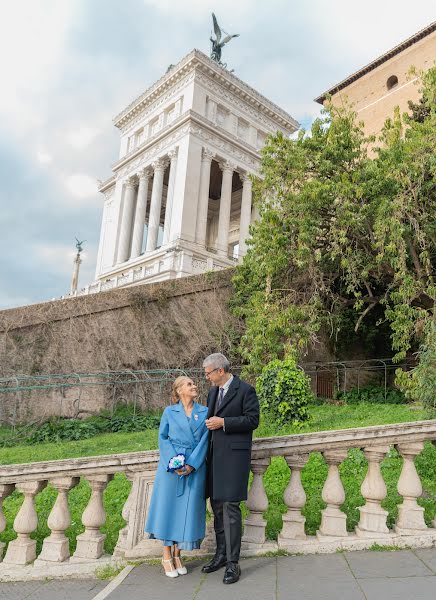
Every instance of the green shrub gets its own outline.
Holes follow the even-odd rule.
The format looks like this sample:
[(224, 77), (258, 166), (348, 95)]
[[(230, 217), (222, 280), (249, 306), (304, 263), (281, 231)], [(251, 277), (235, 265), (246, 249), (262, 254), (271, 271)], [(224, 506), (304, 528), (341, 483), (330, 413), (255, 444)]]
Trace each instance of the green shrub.
[(372, 385), (368, 385), (359, 389), (355, 388), (346, 392), (339, 392), (337, 395), (337, 399), (349, 404), (356, 404), (362, 402), (367, 402), (377, 404), (403, 404), (407, 402), (406, 398), (404, 393), (398, 389), (388, 388), (385, 393), (385, 387)]
[(276, 422), (281, 425), (292, 423), (295, 424), (303, 422), (309, 419), (309, 415), (307, 405), (312, 396), (310, 388), (310, 379), (298, 368), (294, 358), (290, 357), (284, 360), (274, 360), (265, 366), (257, 380), (256, 386), (259, 398), (261, 410)]
[(161, 414), (157, 413), (143, 413), (132, 405), (121, 404), (116, 406), (112, 414), (107, 410), (102, 411), (99, 415), (89, 417), (85, 419), (61, 418), (62, 417), (53, 418), (36, 427), (21, 427), (7, 435), (6, 431), (0, 439), (0, 447), (12, 447), (18, 445), (30, 445), (42, 443), (81, 440), (90, 438), (102, 433), (135, 432), (158, 428)]

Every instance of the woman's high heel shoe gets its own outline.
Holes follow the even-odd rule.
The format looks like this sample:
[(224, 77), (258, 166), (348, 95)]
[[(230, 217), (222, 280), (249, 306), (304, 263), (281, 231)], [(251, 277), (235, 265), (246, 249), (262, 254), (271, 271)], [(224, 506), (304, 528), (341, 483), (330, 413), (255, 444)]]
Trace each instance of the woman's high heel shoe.
[(173, 560), (171, 559), (162, 559), (162, 564), (164, 569), (165, 575), (171, 578), (179, 577), (178, 576), (179, 574), (177, 569), (174, 568)]
[(173, 558), (175, 566), (179, 575), (186, 575), (187, 573), (187, 569), (183, 564), (180, 556), (174, 556)]

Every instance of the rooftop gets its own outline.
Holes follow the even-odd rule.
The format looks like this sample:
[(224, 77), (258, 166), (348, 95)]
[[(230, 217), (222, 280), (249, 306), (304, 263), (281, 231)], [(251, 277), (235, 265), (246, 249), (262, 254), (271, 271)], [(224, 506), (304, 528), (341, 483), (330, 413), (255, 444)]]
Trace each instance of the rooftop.
[(269, 117), (279, 122), (281, 126), (295, 130), (299, 128), (299, 123), (290, 115), (276, 104), (269, 100), (239, 78), (222, 67), (199, 50), (194, 49), (177, 64), (171, 67), (162, 77), (131, 103), (113, 119), (116, 127), (121, 128), (128, 124), (129, 120), (141, 112), (166, 90), (171, 87), (188, 72), (196, 68), (219, 82), (233, 93), (241, 97), (255, 108)]
[(419, 31), (390, 50), (337, 84), (335, 85), (315, 99), (315, 102), (322, 104), (328, 95), (333, 95), (346, 87), (355, 81), (376, 68), (393, 57), (432, 33), (436, 30), (436, 21)]

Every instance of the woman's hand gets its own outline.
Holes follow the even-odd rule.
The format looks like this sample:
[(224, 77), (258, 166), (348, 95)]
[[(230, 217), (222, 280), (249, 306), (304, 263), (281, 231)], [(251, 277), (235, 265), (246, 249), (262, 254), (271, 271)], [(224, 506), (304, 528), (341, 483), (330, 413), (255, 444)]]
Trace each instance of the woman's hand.
[(182, 476), (188, 475), (195, 469), (189, 465), (184, 465), (186, 466), (174, 472), (176, 472), (179, 476), (184, 475)]

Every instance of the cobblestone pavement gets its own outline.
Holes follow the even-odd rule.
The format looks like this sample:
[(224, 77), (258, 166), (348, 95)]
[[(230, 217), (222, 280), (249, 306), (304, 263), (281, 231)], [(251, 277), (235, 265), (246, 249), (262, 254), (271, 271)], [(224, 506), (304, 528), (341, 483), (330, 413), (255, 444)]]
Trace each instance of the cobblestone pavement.
[[(326, 555), (262, 557), (241, 560), (242, 576), (237, 584), (225, 586), (222, 582), (223, 569), (207, 576), (200, 572), (204, 561), (196, 560), (187, 563), (188, 575), (172, 579), (165, 577), (160, 566), (144, 564), (135, 567), (116, 589), (106, 596), (108, 600), (215, 600), (328, 600), (436, 600), (436, 548), (387, 552), (348, 552)], [(91, 600), (109, 584), (98, 580), (53, 581), (43, 582), (9, 583), (0, 584), (0, 599), (11, 600)]]

